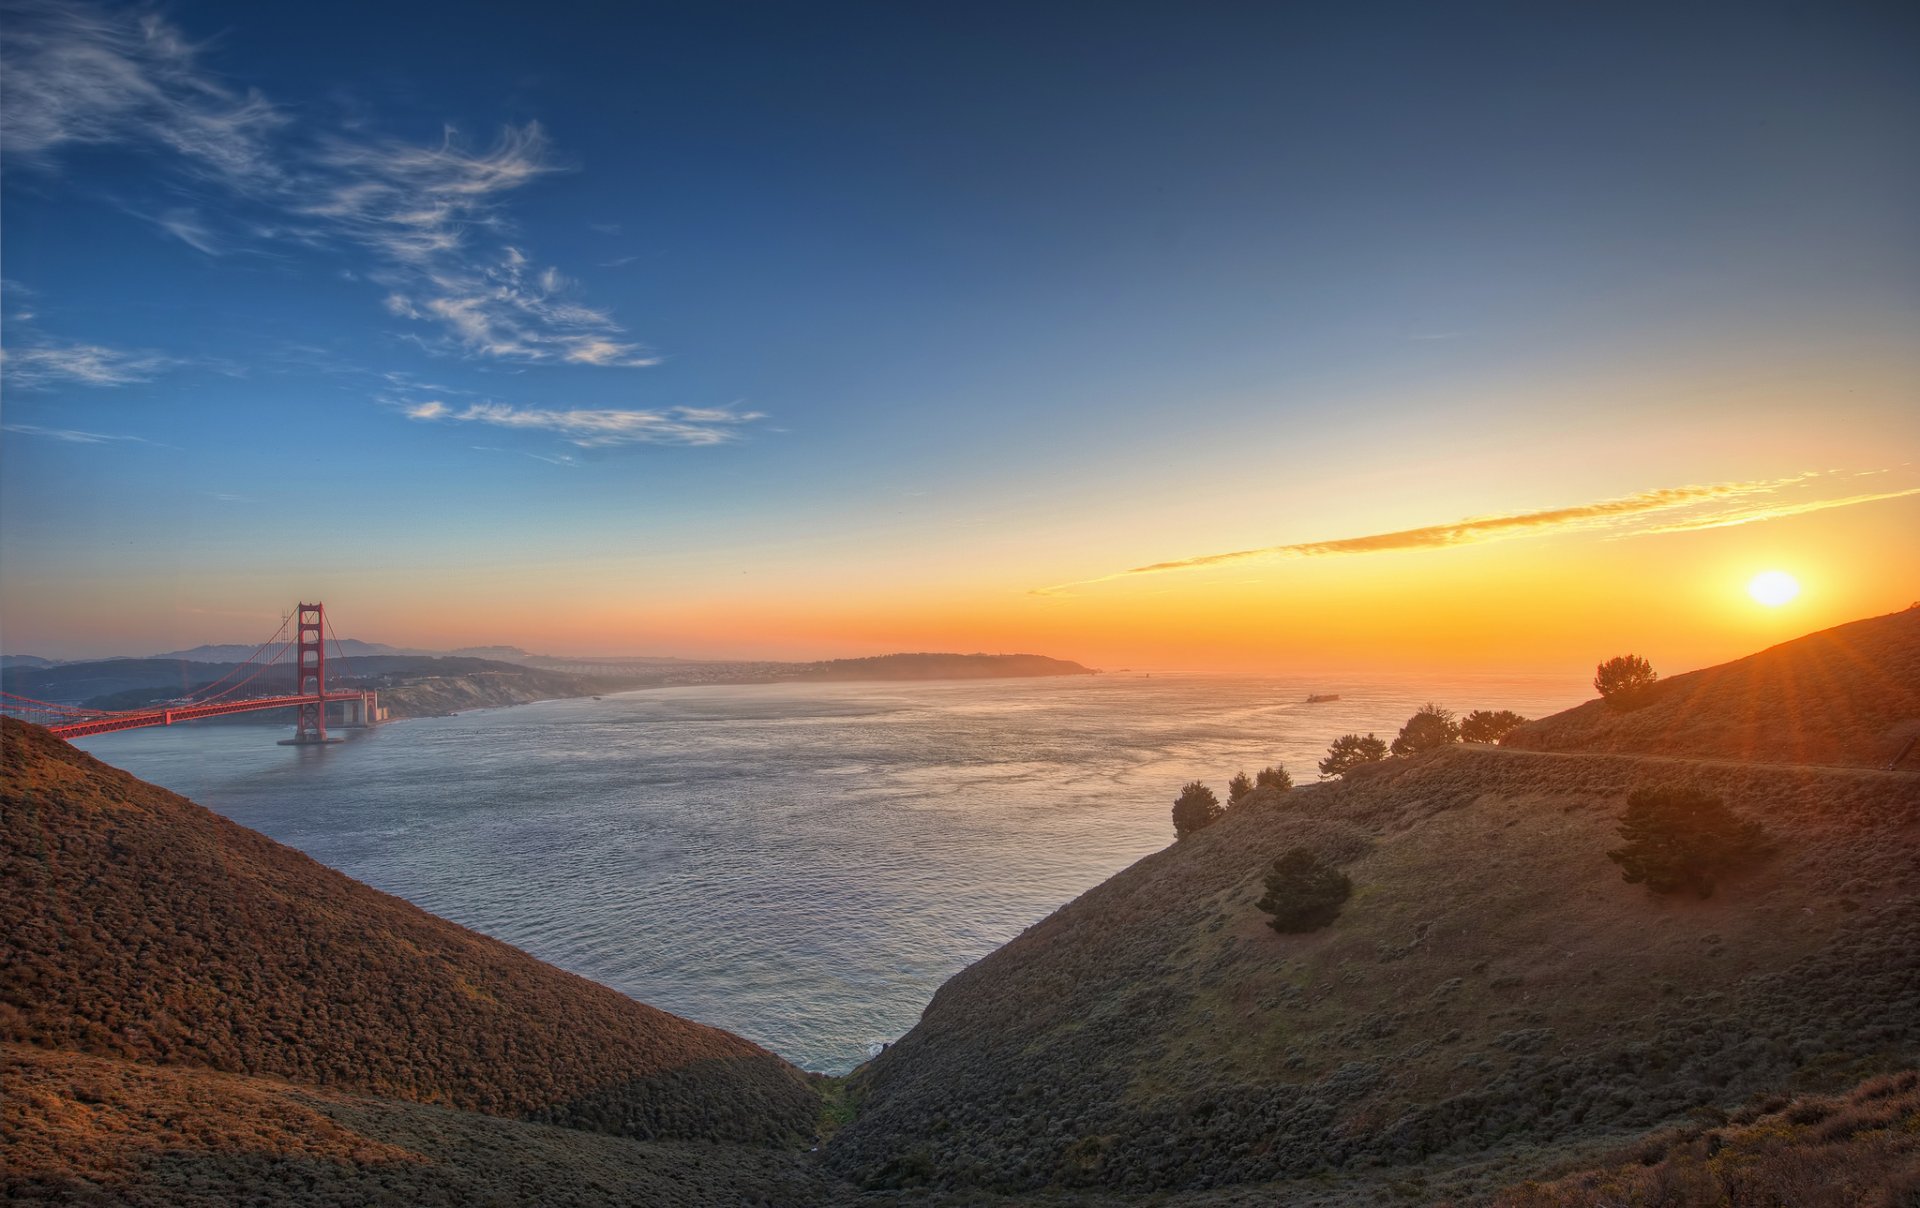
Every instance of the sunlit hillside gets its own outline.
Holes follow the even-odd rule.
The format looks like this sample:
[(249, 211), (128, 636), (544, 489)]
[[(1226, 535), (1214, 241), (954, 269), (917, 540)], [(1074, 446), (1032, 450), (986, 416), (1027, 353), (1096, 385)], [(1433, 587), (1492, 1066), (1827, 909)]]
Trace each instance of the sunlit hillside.
[(1631, 709), (1598, 700), (1514, 731), (1503, 745), (1537, 751), (1563, 750), (1738, 759), (1761, 762), (1885, 766), (1900, 758), (1904, 767), (1920, 765), (1920, 605), (1894, 614), (1849, 623), (1802, 637), (1726, 664), (1662, 679)]

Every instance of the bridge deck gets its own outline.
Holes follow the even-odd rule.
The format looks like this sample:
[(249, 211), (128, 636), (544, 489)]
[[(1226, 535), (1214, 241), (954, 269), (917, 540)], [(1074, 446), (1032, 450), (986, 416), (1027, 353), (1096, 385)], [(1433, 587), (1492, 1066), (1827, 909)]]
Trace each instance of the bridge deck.
[[(163, 725), (244, 712), (293, 707), (315, 700), (311, 694), (283, 696), (213, 704), (164, 707), (48, 726), (50, 733), (68, 739), (135, 728)], [(329, 703), (364, 700), (370, 693), (361, 692), (326, 693), (321, 699)]]

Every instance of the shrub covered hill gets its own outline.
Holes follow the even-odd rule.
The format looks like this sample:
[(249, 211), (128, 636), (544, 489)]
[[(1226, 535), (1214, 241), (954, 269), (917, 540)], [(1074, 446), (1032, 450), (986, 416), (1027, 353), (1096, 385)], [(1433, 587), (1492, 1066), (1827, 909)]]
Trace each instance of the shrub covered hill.
[[(812, 1138), (820, 1099), (800, 1072), (749, 1042), (646, 1006), (367, 887), (179, 797), (113, 769), (32, 726), (6, 720), (0, 799), (0, 1041), (8, 1045), (8, 1191), (61, 1171), (21, 1171), (23, 1153), (91, 1153), (105, 1140), (153, 1124), (141, 1103), (166, 1103), (165, 1116), (199, 1100), (265, 1101), (276, 1128), (316, 1154), (358, 1152), (380, 1161), (413, 1161), (414, 1144), (356, 1138), (350, 1125), (321, 1125), (335, 1105), (389, 1099), (388, 1117), (417, 1120), (408, 1104), (518, 1118), (648, 1140), (787, 1147)], [(86, 1093), (64, 1107), (19, 1091), (37, 1080), (65, 1084), (66, 1075), (126, 1092), (119, 1099)], [(244, 1158), (250, 1130), (198, 1110), (201, 1130), (226, 1127)], [(305, 1084), (296, 1104), (276, 1098), (287, 1082)], [(501, 1130), (480, 1121), (459, 1126), (481, 1135)], [(24, 1117), (39, 1102), (45, 1128)]]
[[(1456, 744), (1289, 791), (1257, 788), (1208, 824), (1098, 886), (948, 982), (910, 1033), (820, 1101), (803, 1076), (742, 1040), (654, 1011), (391, 899), (25, 727), (6, 722), (0, 895), (0, 1197), (92, 1204), (1015, 1205), (1794, 1205), (1798, 1208), (1912, 1205), (1920, 1186), (1920, 770), (1886, 771), (1876, 743), (1920, 725), (1911, 693), (1867, 691), (1836, 673), (1849, 656), (1910, 682), (1920, 627), (1883, 617), (1674, 681), (1700, 735), (1763, 733), (1747, 692), (1790, 683), (1797, 717), (1859, 719), (1765, 763), (1739, 745), (1623, 750), (1625, 730), (1575, 710), (1539, 724), (1553, 751)], [(1622, 881), (1620, 817), (1651, 788), (1676, 801), (1714, 797), (1765, 834), (1705, 898)], [(1278, 856), (1344, 888), (1305, 932), (1277, 934), (1260, 907)]]
[[(1710, 1122), (1764, 1094), (1837, 1092), (1920, 1059), (1920, 776), (1910, 771), (1737, 762), (1752, 734), (1767, 737), (1767, 751), (1884, 762), (1883, 739), (1920, 723), (1913, 693), (1920, 613), (1827, 631), (1723, 668), (1677, 678), (1655, 709), (1702, 734), (1734, 735), (1694, 761), (1683, 746), (1648, 741), (1662, 756), (1572, 752), (1589, 732), (1603, 749), (1626, 741), (1585, 706), (1535, 728), (1562, 737), (1554, 754), (1466, 744), (1367, 766), (1339, 782), (1251, 794), (1216, 822), (1109, 879), (945, 984), (914, 1029), (852, 1079), (857, 1118), (828, 1147), (829, 1167), (859, 1185), (1106, 1202), (1265, 1204), (1483, 1202), (1524, 1182), (1615, 1161), (1623, 1143), (1649, 1129)], [(1675, 784), (1710, 792), (1767, 829), (1774, 852), (1703, 898), (1628, 884), (1608, 857), (1630, 792)], [(1257, 905), (1275, 858), (1303, 847), (1348, 875), (1353, 891), (1330, 926), (1300, 935), (1275, 934)], [(1869, 1203), (1868, 1191), (1835, 1181), (1824, 1195), (1618, 1199), (1567, 1198), (1565, 1203)], [(1783, 686), (1819, 743), (1785, 747), (1751, 695)], [(1908, 1145), (1895, 1160), (1920, 1196), (1920, 1154)]]
[(1518, 728), (1502, 744), (1525, 749), (1676, 755), (1776, 762), (1883, 766), (1905, 751), (1904, 767), (1920, 768), (1920, 662), (1920, 606), (1834, 627), (1729, 663), (1657, 681), (1637, 708), (1622, 709), (1600, 700)]

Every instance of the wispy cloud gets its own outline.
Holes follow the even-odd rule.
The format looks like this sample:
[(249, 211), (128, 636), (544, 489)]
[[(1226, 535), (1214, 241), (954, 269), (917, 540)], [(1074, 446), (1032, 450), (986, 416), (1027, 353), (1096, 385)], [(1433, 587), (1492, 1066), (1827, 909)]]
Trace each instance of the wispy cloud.
[[(90, 144), (130, 145), (169, 151), (198, 189), (200, 207), (178, 207), (150, 221), (206, 254), (221, 254), (245, 240), (359, 247), (376, 258), (366, 277), (383, 289), (389, 314), (439, 329), (428, 348), (486, 358), (610, 367), (653, 365), (657, 358), (623, 331), (609, 313), (575, 300), (576, 286), (552, 267), (539, 267), (510, 239), (501, 201), (530, 182), (561, 169), (539, 124), (506, 127), (489, 147), (470, 150), (451, 128), (432, 146), (346, 133), (319, 134), (301, 129), (260, 94), (231, 89), (200, 64), (200, 49), (152, 11), (104, 9), (77, 2), (11, 1), (0, 39), (7, 88), (3, 148), (11, 160), (51, 171), (63, 149)], [(218, 221), (204, 209), (225, 202), (240, 206), (249, 217)]]
[(55, 440), (68, 443), (87, 444), (100, 444), (120, 442), (147, 444), (157, 444), (142, 437), (120, 434), (111, 434), (69, 429), (50, 428), (23, 424), (0, 424), (0, 430), (18, 435)]
[(48, 342), (33, 346), (0, 350), (0, 373), (8, 384), (18, 389), (36, 389), (71, 383), (102, 387), (119, 386), (149, 381), (159, 373), (184, 363), (178, 359), (147, 351), (120, 350), (93, 344)]
[(10, 0), (0, 31), (0, 58), (6, 65), (6, 119), (0, 132), (0, 147), (16, 159), (47, 164), (64, 146), (134, 143), (173, 152), (197, 175), (227, 181), (263, 182), (276, 174), (268, 142), (286, 119), (258, 93), (232, 91), (199, 69), (197, 48), (165, 21), (145, 10), (112, 12), (59, 0)]
[[(1663, 488), (1595, 502), (1552, 509), (1467, 518), (1453, 522), (1354, 537), (1261, 547), (1162, 561), (1088, 579), (1033, 590), (1031, 594), (1058, 595), (1080, 586), (1263, 559), (1319, 557), (1454, 547), (1552, 531), (1613, 530), (1623, 536), (1694, 531), (1920, 494), (1920, 488), (1824, 499), (1796, 500), (1777, 498), (1782, 492), (1813, 485), (1840, 472), (1811, 471), (1783, 478)], [(1655, 524), (1648, 521), (1655, 516), (1671, 516)]]
[(1756, 502), (1640, 530), (1646, 534), (1664, 534), (1689, 532), (1735, 526), (1844, 507), (1920, 495), (1920, 487), (1898, 490), (1795, 502)]
[(408, 418), (423, 422), (474, 423), (500, 428), (556, 434), (575, 447), (589, 449), (638, 444), (713, 445), (739, 440), (746, 425), (765, 418), (761, 413), (709, 408), (671, 408), (660, 410), (599, 408), (595, 409), (524, 408), (486, 401), (455, 408), (438, 399), (408, 404), (403, 409)]
[(206, 255), (217, 256), (225, 254), (228, 250), (223, 241), (217, 238), (208, 228), (199, 214), (192, 209), (181, 208), (171, 210), (150, 220), (164, 231)]

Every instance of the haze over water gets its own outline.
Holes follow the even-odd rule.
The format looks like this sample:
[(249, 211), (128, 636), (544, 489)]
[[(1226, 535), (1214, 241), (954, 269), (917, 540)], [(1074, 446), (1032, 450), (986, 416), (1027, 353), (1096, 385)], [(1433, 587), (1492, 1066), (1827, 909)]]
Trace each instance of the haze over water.
[[(1354, 730), (1389, 736), (1424, 700), (1545, 715), (1586, 698), (1585, 684), (1562, 678), (1315, 680), (1113, 675), (1089, 678), (912, 684), (804, 684), (685, 688), (564, 701), (394, 723), (323, 750), (277, 747), (278, 728), (241, 725), (139, 730), (81, 741), (90, 753), (293, 846), (347, 874), (651, 1004), (747, 1036), (807, 1069), (842, 1073), (908, 1029), (945, 979), (1101, 880), (1171, 841), (1170, 804), (1184, 780), (1205, 779), (1224, 800), (1228, 776), (1279, 761), (1304, 785), (1331, 737)], [(1309, 692), (1340, 692), (1339, 702), (1304, 704)]]

